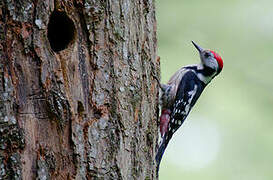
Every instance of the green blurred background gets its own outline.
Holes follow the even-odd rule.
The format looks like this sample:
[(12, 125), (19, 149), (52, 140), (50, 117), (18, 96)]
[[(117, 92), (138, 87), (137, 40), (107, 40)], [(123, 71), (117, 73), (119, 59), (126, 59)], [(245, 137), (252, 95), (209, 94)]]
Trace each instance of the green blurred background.
[(203, 47), (214, 50), (223, 57), (224, 65), (223, 71), (212, 82), (205, 90), (184, 124), (173, 137), (163, 157), (159, 174), (160, 180), (208, 180), (273, 180), (273, 80), (273, 0), (206, 0), (156, 0), (158, 29), (158, 53), (161, 58), (162, 83), (166, 83), (172, 74), (182, 66), (199, 62), (198, 53), (190, 42), (193, 40)]

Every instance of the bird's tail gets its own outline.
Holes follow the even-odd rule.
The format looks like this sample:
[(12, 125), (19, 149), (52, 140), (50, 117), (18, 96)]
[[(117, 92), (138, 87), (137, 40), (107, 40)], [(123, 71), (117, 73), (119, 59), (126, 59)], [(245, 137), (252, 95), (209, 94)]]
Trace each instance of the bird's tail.
[(157, 170), (157, 175), (159, 171), (159, 169), (160, 163), (163, 155), (167, 146), (168, 142), (167, 143), (166, 135), (164, 135), (163, 139), (159, 146), (156, 156)]

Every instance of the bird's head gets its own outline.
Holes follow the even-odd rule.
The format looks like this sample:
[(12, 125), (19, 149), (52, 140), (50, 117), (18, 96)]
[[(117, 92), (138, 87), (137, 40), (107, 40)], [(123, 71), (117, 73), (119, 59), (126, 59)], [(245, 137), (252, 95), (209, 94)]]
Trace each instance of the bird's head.
[(193, 44), (199, 52), (200, 56), (201, 62), (204, 66), (209, 68), (215, 71), (216, 73), (216, 75), (220, 73), (223, 68), (223, 61), (221, 57), (215, 52), (211, 50), (206, 50), (202, 48), (193, 41), (192, 42)]

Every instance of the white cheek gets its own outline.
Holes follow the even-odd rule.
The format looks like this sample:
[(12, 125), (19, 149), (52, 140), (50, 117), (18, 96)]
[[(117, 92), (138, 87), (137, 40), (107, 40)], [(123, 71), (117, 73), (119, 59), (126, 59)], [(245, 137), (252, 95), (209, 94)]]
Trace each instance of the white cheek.
[(209, 67), (213, 69), (217, 70), (218, 65), (217, 61), (213, 58), (208, 59), (207, 62), (206, 60), (204, 64)]

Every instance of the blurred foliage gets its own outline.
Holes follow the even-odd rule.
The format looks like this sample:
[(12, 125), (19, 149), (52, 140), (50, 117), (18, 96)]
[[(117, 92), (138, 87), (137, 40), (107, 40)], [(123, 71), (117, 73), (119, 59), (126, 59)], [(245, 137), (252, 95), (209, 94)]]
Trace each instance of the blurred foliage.
[(205, 90), (184, 124), (171, 141), (163, 157), (160, 170), (160, 180), (180, 179), (195, 180), (217, 179), (226, 180), (269, 180), (273, 179), (273, 80), (273, 56), (273, 0), (227, 0), (223, 1), (213, 0), (172, 0), (164, 1), (156, 1), (158, 28), (158, 53), (161, 59), (162, 83), (167, 82), (171, 75), (182, 66), (199, 62), (198, 53), (192, 45), (190, 40), (193, 40), (203, 47), (214, 50), (220, 54), (224, 61), (224, 69)]

